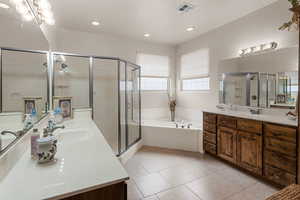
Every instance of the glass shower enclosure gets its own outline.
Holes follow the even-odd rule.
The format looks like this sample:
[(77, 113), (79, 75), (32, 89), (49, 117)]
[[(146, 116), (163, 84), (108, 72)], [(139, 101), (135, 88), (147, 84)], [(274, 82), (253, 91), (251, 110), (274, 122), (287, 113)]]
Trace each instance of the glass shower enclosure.
[(87, 56), (63, 53), (52, 53), (53, 71), (53, 96), (65, 96), (72, 97), (74, 102), (73, 109), (91, 108), (93, 120), (102, 133), (116, 155), (120, 155), (125, 152), (133, 145), (141, 139), (141, 105), (140, 82), (140, 67), (137, 65), (128, 61), (117, 58), (111, 57)]

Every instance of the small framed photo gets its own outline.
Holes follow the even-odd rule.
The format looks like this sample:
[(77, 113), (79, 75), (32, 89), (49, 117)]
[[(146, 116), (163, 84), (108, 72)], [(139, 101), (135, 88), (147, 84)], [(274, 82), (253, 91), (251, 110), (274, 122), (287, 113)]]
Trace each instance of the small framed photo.
[(73, 116), (72, 99), (72, 97), (54, 97), (54, 109), (58, 107), (61, 109), (63, 118), (66, 119), (71, 119)]
[(32, 114), (32, 113), (34, 109), (37, 115), (38, 119), (42, 116), (43, 110), (43, 101), (42, 97), (25, 97), (23, 98), (24, 104), (24, 114)]

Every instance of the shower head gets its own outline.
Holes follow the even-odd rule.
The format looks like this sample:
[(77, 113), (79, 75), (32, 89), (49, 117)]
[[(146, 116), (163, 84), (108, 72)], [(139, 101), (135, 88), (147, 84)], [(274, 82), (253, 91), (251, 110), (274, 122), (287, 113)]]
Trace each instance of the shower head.
[(66, 59), (64, 55), (57, 55), (56, 57), (55, 55), (54, 62), (57, 63), (62, 63), (66, 62)]

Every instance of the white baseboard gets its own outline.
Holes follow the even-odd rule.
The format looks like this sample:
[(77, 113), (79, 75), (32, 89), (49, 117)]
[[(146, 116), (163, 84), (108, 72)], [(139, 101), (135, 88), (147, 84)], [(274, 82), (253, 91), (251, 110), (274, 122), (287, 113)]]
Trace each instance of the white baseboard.
[(120, 160), (122, 164), (126, 164), (127, 161), (132, 157), (133, 157), (135, 153), (139, 151), (139, 149), (141, 149), (143, 145), (143, 140), (141, 140), (138, 142), (127, 150), (127, 151), (120, 156), (119, 159)]

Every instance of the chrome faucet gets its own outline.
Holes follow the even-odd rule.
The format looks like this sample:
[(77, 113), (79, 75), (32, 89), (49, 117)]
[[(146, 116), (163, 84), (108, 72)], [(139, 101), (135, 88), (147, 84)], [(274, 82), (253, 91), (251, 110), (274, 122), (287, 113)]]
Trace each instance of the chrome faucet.
[(15, 136), (17, 138), (23, 135), (25, 132), (24, 130), (19, 131), (15, 132), (6, 130), (4, 131), (2, 131), (1, 134), (2, 135), (10, 134)]
[(63, 126), (56, 126), (54, 122), (50, 120), (48, 122), (48, 126), (46, 128), (45, 127), (43, 132), (44, 136), (45, 137), (49, 135), (52, 135), (55, 130), (59, 129), (63, 129), (65, 128), (64, 124)]

